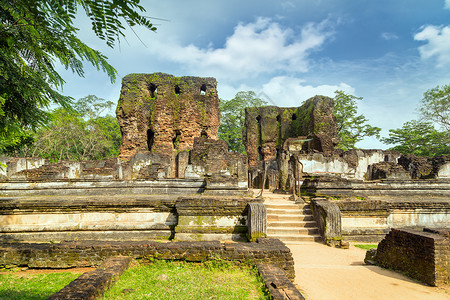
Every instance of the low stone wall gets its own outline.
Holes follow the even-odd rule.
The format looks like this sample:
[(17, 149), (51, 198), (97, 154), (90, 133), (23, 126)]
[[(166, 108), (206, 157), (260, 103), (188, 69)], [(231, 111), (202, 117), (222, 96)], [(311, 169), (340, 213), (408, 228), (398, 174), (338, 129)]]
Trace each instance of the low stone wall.
[(392, 268), (406, 273), (407, 275), (422, 281), (433, 286), (438, 286), (450, 283), (450, 237), (446, 235), (407, 229), (392, 229), (385, 239), (379, 243), (375, 259), (376, 263), (385, 268)]
[(306, 299), (303, 296), (294, 285), (286, 276), (285, 272), (276, 266), (269, 264), (257, 264), (257, 268), (260, 275), (264, 281), (267, 289), (269, 290), (273, 300), (302, 300)]
[(334, 203), (323, 198), (316, 198), (311, 200), (311, 206), (314, 216), (316, 222), (319, 228), (319, 232), (327, 245), (334, 246), (338, 245), (342, 239), (341, 218), (341, 214), (338, 206)]
[(295, 278), (294, 263), (290, 249), (277, 239), (262, 238), (253, 243), (222, 243), (218, 241), (200, 242), (182, 242), (160, 243), (152, 241), (144, 242), (125, 241), (121, 242), (101, 242), (97, 241), (67, 242), (56, 244), (34, 244), (28, 243), (0, 244), (0, 266), (4, 267), (25, 266), (32, 268), (62, 268), (98, 266), (107, 258), (120, 255), (127, 256), (137, 259), (142, 258), (149, 258), (173, 260), (184, 260), (190, 262), (201, 262), (213, 258), (242, 262), (270, 264), (275, 265), (285, 272), (287, 277), (291, 280)]
[(104, 292), (109, 289), (128, 267), (130, 262), (130, 257), (115, 257), (105, 260), (98, 269), (85, 273), (67, 285), (62, 289), (48, 298), (48, 300), (70, 300), (81, 299), (85, 300), (96, 299), (102, 296)]

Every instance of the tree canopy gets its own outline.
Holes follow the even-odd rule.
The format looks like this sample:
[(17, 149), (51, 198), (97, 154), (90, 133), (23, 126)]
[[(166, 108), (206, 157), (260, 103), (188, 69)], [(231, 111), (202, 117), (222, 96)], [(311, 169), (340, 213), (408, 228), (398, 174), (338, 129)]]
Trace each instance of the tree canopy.
[(441, 87), (438, 86), (429, 90), (424, 93), (424, 96), (421, 102), (420, 111), (423, 118), (428, 121), (433, 122), (443, 130), (450, 131), (450, 85), (445, 85)]
[(32, 139), (20, 147), (14, 147), (6, 149), (6, 154), (16, 156), (42, 157), (50, 159), (50, 161), (67, 160), (98, 160), (118, 156), (121, 142), (121, 137), (120, 128), (118, 123), (116, 117), (109, 114), (104, 115), (104, 112), (112, 109), (115, 104), (111, 101), (107, 101), (92, 95), (90, 95), (75, 102), (73, 111), (60, 108), (55, 109), (50, 112), (50, 121), (48, 125), (39, 127), (36, 131), (26, 131), (24, 135)]
[(368, 120), (363, 114), (357, 115), (357, 102), (364, 98), (346, 94), (345, 92), (337, 90), (335, 91), (334, 104), (334, 109), (333, 114), (335, 115), (337, 123), (337, 130), (339, 141), (338, 147), (343, 150), (347, 150), (355, 148), (355, 144), (367, 136), (374, 136), (378, 137), (381, 130), (381, 128), (372, 126), (367, 124)]
[(138, 13), (146, 11), (139, 4), (139, 0), (65, 0), (61, 1), (47, 0), (11, 0), (9, 1), (0, 1), (0, 148), (6, 144), (5, 140), (9, 140), (9, 144), (20, 141), (25, 128), (33, 129), (50, 121), (50, 114), (46, 110), (52, 102), (68, 109), (73, 99), (62, 94), (58, 91), (65, 82), (55, 69), (55, 61), (83, 77), (83, 62), (88, 62), (98, 69), (106, 72), (113, 82), (118, 72), (107, 62), (107, 58), (98, 51), (83, 43), (77, 36), (78, 29), (72, 24), (80, 7), (90, 19), (94, 33), (109, 46), (113, 47), (124, 35), (126, 26), (131, 27), (141, 25), (151, 30), (156, 29), (148, 19)]
[(380, 140), (387, 144), (394, 144), (395, 146), (389, 149), (398, 151), (405, 154), (412, 154), (420, 156), (450, 155), (450, 85), (445, 85), (441, 87), (438, 86), (425, 92), (419, 108), (422, 119), (409, 121), (403, 124), (402, 128), (389, 130), (389, 137)]
[(230, 151), (242, 153), (246, 152), (243, 144), (242, 137), (245, 120), (245, 107), (258, 107), (267, 105), (267, 102), (257, 97), (254, 91), (242, 91), (237, 93), (233, 99), (229, 100), (225, 100), (221, 99), (220, 103), (221, 117), (221, 123), (219, 127), (219, 139), (226, 141)]

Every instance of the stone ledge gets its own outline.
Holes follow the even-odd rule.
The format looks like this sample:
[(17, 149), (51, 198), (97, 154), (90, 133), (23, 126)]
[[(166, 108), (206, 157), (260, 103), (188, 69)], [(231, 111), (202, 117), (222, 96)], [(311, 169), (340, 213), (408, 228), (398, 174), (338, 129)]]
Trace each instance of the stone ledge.
[(283, 300), (287, 299), (294, 300), (301, 300), (305, 299), (303, 296), (294, 285), (286, 276), (285, 272), (276, 266), (271, 264), (257, 264), (256, 266), (260, 275), (265, 283), (265, 285), (270, 292), (273, 300)]
[(105, 291), (113, 285), (114, 281), (116, 281), (128, 267), (131, 259), (130, 257), (111, 257), (103, 262), (101, 266), (97, 269), (83, 274), (79, 277), (67, 285), (62, 289), (48, 298), (49, 300), (70, 299), (72, 300), (77, 299), (95, 299), (101, 297)]
[(183, 260), (193, 262), (200, 262), (215, 257), (222, 259), (255, 264), (260, 263), (273, 263), (278, 267), (286, 272), (287, 277), (291, 280), (295, 279), (294, 262), (290, 249), (278, 239), (267, 238), (263, 239), (259, 238), (255, 243), (236, 243), (228, 242), (223, 244), (218, 241), (204, 242), (175, 242), (161, 243), (153, 241), (134, 241), (112, 242), (93, 241), (67, 242), (55, 244), (19, 243), (0, 244), (0, 266), (8, 267), (17, 266), (27, 266), (31, 268), (62, 268), (98, 266), (107, 258), (117, 256), (128, 256), (132, 258), (149, 258), (173, 260)]

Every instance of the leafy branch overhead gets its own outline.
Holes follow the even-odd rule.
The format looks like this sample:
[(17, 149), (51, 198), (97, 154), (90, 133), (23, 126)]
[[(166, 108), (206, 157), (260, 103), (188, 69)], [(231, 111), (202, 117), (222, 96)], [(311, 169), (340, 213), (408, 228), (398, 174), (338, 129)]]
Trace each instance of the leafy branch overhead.
[(49, 122), (49, 114), (45, 109), (52, 103), (58, 104), (65, 108), (69, 107), (73, 99), (58, 92), (64, 83), (63, 79), (56, 70), (54, 65), (56, 61), (80, 76), (84, 76), (83, 63), (87, 62), (107, 73), (113, 83), (118, 72), (107, 62), (107, 58), (98, 51), (88, 46), (77, 37), (78, 29), (74, 27), (73, 22), (80, 7), (91, 20), (93, 30), (98, 37), (106, 42), (108, 46), (113, 47), (125, 34), (125, 26), (132, 27), (138, 25), (144, 26), (150, 30), (157, 30), (150, 21), (138, 13), (145, 11), (138, 0), (129, 0), (125, 1), (115, 0), (65, 0), (61, 1), (51, 0), (38, 0), (32, 1), (20, 0), (0, 1), (0, 116), (0, 140), (4, 140), (20, 133), (24, 127), (33, 129)]
[(338, 90), (335, 92), (334, 103), (334, 109), (333, 114), (335, 115), (337, 124), (337, 130), (339, 141), (338, 147), (344, 150), (347, 150), (355, 148), (355, 144), (360, 141), (365, 137), (370, 136), (374, 136), (378, 138), (381, 130), (381, 128), (372, 126), (367, 124), (368, 120), (363, 114), (357, 115), (357, 101), (361, 101), (363, 97), (357, 97)]

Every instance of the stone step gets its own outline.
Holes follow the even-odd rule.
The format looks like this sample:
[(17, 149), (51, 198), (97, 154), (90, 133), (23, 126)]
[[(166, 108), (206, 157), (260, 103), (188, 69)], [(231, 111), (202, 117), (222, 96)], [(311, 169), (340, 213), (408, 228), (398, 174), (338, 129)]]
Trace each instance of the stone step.
[(268, 221), (267, 223), (267, 227), (302, 227), (306, 228), (317, 227), (316, 222), (312, 220), (306, 221), (299, 221), (295, 220), (297, 221)]
[(303, 215), (312, 215), (312, 211), (309, 209), (277, 209), (267, 208), (266, 210), (267, 214), (286, 215), (290, 215), (294, 214), (299, 215), (305, 214)]
[(272, 227), (267, 227), (267, 233), (269, 236), (274, 235), (288, 235), (292, 236), (301, 235), (311, 235), (318, 234), (318, 228), (300, 228), (282, 227), (270, 228)]
[(293, 236), (289, 235), (284, 235), (278, 234), (276, 235), (267, 235), (270, 237), (279, 239), (284, 242), (304, 242), (308, 241), (313, 242), (311, 241), (319, 242), (322, 240), (320, 236), (318, 235), (297, 235)]
[(271, 221), (275, 222), (276, 221), (313, 221), (314, 219), (312, 215), (303, 215), (297, 214), (287, 215), (267, 214), (267, 220), (271, 222)]
[[(286, 210), (295, 209), (303, 209), (304, 207), (304, 205), (294, 204), (265, 204), (266, 209), (282, 209)], [(308, 208), (309, 210), (309, 207)]]

